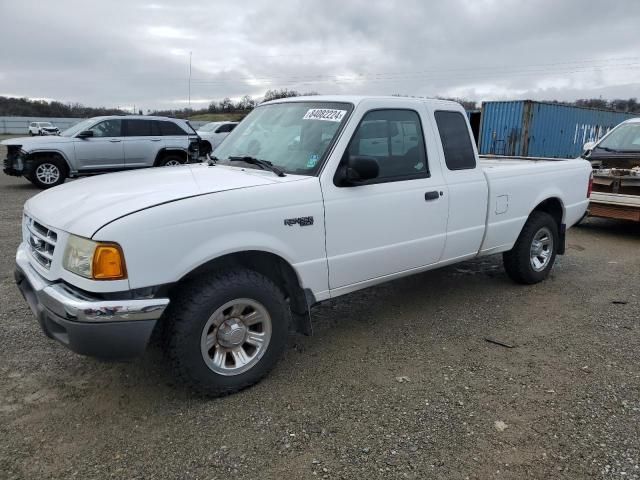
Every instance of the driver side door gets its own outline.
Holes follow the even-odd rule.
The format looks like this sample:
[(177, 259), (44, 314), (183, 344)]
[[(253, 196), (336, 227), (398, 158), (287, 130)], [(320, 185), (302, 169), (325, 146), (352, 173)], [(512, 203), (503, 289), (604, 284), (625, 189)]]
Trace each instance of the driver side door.
[(124, 144), (122, 134), (122, 120), (118, 119), (108, 119), (97, 123), (88, 129), (93, 132), (93, 137), (81, 138), (76, 138), (74, 142), (76, 160), (79, 171), (110, 169), (116, 169), (123, 168), (125, 163), (124, 158)]
[[(329, 274), (329, 285), (332, 295), (338, 295), (366, 285), (376, 283), (385, 277), (436, 263), (440, 260), (445, 246), (448, 205), (447, 187), (435, 153), (433, 162), (429, 162), (424, 136), (432, 130), (423, 131), (422, 124), (428, 124), (422, 113), (415, 110), (394, 108), (377, 109), (364, 113), (342, 156), (340, 164), (350, 155), (374, 158), (380, 167), (378, 177), (357, 185), (345, 186), (339, 182), (335, 162), (330, 171), (325, 170), (321, 179), (325, 206), (326, 246)], [(407, 123), (416, 137), (416, 142), (406, 142), (406, 147), (393, 147), (403, 123)]]

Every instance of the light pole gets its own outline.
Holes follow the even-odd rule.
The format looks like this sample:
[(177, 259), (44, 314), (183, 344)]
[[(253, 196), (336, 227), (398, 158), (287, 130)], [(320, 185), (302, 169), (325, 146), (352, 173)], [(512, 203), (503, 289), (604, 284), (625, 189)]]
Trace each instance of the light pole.
[(192, 53), (190, 50), (189, 63), (189, 69), (188, 90), (188, 105), (189, 111), (191, 108), (191, 86), (192, 58)]

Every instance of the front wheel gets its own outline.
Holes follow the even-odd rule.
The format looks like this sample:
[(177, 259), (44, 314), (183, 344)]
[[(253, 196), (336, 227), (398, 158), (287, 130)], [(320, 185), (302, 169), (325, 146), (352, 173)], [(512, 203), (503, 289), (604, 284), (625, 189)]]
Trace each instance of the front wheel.
[(256, 383), (271, 370), (285, 349), (291, 315), (289, 307), (281, 290), (269, 278), (250, 270), (234, 270), (220, 273), (209, 278), (201, 278), (184, 287), (172, 302), (165, 316), (165, 349), (174, 370), (180, 380), (193, 390), (203, 395), (218, 396), (233, 393)]
[(66, 169), (59, 160), (38, 160), (33, 166), (33, 170), (26, 178), (39, 188), (46, 189), (62, 184), (66, 178)]
[(508, 276), (517, 283), (526, 284), (535, 284), (547, 278), (555, 261), (557, 249), (559, 245), (558, 225), (552, 216), (544, 212), (533, 212), (525, 224), (512, 250), (503, 253), (503, 262)]

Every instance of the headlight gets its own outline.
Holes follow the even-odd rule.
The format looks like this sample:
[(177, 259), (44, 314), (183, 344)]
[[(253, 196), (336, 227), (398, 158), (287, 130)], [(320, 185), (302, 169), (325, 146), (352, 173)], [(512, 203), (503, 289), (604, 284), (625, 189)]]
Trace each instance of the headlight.
[(70, 235), (65, 250), (63, 260), (63, 267), (67, 270), (83, 277), (98, 280), (112, 280), (123, 279), (127, 277), (123, 253), (119, 245), (112, 243), (97, 242), (81, 237)]

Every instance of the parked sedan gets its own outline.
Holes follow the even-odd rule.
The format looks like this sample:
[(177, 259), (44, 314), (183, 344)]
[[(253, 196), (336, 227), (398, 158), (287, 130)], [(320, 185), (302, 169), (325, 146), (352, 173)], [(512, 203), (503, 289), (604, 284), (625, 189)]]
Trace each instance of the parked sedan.
[(200, 152), (203, 155), (211, 153), (222, 141), (236, 126), (239, 122), (211, 122), (206, 124), (196, 131), (201, 139)]

